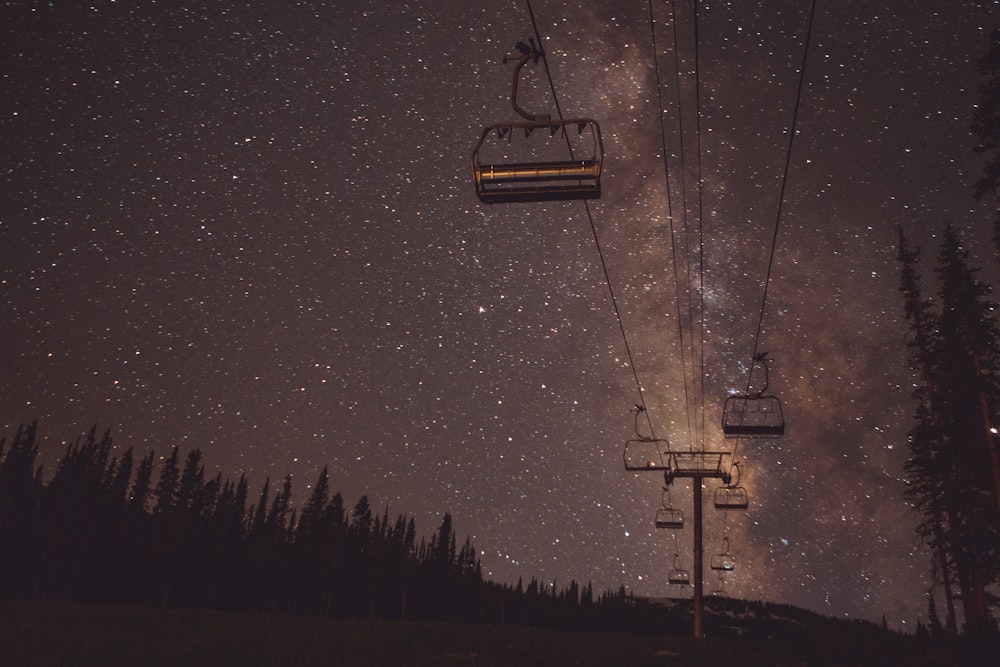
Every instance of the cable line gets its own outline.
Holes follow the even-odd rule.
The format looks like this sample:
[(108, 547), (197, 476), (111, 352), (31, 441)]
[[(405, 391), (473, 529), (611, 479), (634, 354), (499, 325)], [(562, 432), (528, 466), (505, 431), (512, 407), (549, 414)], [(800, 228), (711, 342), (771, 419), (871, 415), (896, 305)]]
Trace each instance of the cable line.
[[(694, 428), (691, 422), (691, 388), (689, 384), (685, 339), (682, 313), (681, 284), (678, 263), (678, 254), (674, 224), (673, 203), (671, 194), (667, 144), (661, 79), (656, 38), (655, 21), (652, 0), (647, 0), (657, 95), (657, 109), (660, 133), (666, 196), (667, 212), (671, 241), (671, 254), (675, 295), (675, 304), (684, 393), (684, 400), (689, 448), (694, 436)], [(679, 134), (683, 137), (683, 127), (679, 99), (680, 92), (678, 63), (677, 85), (678, 103), (678, 118)], [(685, 191), (683, 187), (684, 167), (683, 141), (680, 141), (680, 170), (682, 182), (681, 193), (683, 197)], [(677, 58), (676, 17), (672, 16), (672, 21), (674, 28), (674, 46), (675, 63)], [(693, 322), (690, 298), (688, 298), (688, 321)], [(694, 351), (692, 347), (692, 360)], [(682, 210), (684, 206), (682, 198)]]
[(703, 450), (706, 430), (705, 421), (706, 416), (705, 401), (705, 342), (704, 338), (706, 313), (704, 292), (705, 256), (703, 205), (703, 188), (701, 130), (701, 115), (700, 55), (698, 10), (698, 0), (692, 0), (694, 8), (694, 60), (696, 111), (696, 144), (698, 212), (697, 218), (699, 255), (698, 278), (699, 312), (699, 349), (700, 355), (699, 378), (699, 402), (701, 422), (700, 443)]
[[(623, 340), (625, 349), (639, 398), (639, 405), (645, 415), (651, 434), (655, 433), (646, 407), (641, 383), (631, 349), (606, 262), (588, 201), (584, 200), (585, 209), (603, 273), (618, 324)], [(562, 120), (562, 114), (552, 76), (546, 59), (543, 55), (542, 60), (558, 116)], [(533, 9), (530, 0), (525, 0), (537, 44), (541, 49), (542, 41)], [(572, 148), (567, 138), (567, 144), (572, 159)]]
[[(769, 285), (774, 265), (775, 251), (781, 223), (794, 140), (797, 133), (798, 118), (805, 78), (805, 72), (811, 40), (811, 36), (816, 8), (816, 0), (812, 0), (805, 38), (799, 78), (794, 107), (778, 201), (777, 209), (761, 303), (751, 360), (757, 359), (767, 301)], [(753, 370), (755, 364), (752, 360), (748, 374), (746, 394), (750, 393)], [(733, 455), (734, 462), (740, 439), (738, 437), (734, 446)]]

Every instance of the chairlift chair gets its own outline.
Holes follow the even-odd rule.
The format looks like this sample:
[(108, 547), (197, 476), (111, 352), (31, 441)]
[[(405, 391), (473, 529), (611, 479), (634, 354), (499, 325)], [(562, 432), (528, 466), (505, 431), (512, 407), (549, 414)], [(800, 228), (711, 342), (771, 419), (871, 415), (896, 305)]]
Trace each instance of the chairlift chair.
[(726, 437), (741, 437), (776, 438), (784, 435), (785, 425), (781, 405), (777, 397), (755, 394), (740, 396), (730, 396), (725, 400), (723, 415), (723, 430)]
[(627, 441), (623, 455), (625, 469), (629, 471), (666, 471), (670, 469), (669, 444), (666, 439), (642, 438), (635, 438)]
[(716, 590), (712, 591), (711, 595), (715, 597), (726, 597), (725, 584), (725, 572), (720, 572), (719, 577), (719, 585)]
[(634, 414), (634, 422), (635, 436), (626, 442), (623, 454), (624, 468), (629, 471), (670, 471), (670, 445), (666, 439), (645, 436), (639, 433), (639, 415), (646, 411), (642, 406), (637, 405), (631, 410)]
[(664, 487), (662, 495), (662, 507), (657, 510), (655, 518), (655, 527), (659, 529), (665, 529), (678, 530), (683, 528), (684, 524), (684, 519), (682, 510), (672, 507), (670, 501), (669, 490)]
[(738, 462), (734, 462), (733, 467), (737, 472), (736, 480), (716, 489), (714, 496), (714, 504), (716, 509), (739, 509), (744, 510), (748, 508), (748, 495), (746, 489), (740, 485), (741, 471)]
[(769, 366), (765, 351), (755, 356), (755, 363), (759, 363), (764, 369), (764, 385), (758, 392), (749, 392), (744, 395), (734, 395), (726, 398), (723, 409), (722, 427), (725, 437), (777, 438), (784, 434), (785, 424), (780, 401), (776, 396), (765, 394), (769, 381)]
[(716, 489), (714, 500), (715, 509), (747, 509), (749, 504), (747, 490), (742, 487), (724, 486)]
[[(521, 54), (513, 75), (511, 103), (515, 111), (526, 120), (491, 125), (484, 129), (472, 154), (471, 163), (477, 197), (484, 203), (551, 201), (600, 198), (601, 193), (601, 173), (603, 158), (603, 145), (599, 124), (590, 118), (554, 119), (547, 115), (530, 114), (517, 105), (517, 89), (521, 69), (530, 59), (537, 63), (544, 55), (530, 38), (530, 46), (518, 42), (517, 47)], [(571, 159), (564, 159), (568, 149)]]
[(710, 562), (710, 568), (715, 571), (726, 572), (734, 571), (735, 565), (734, 558), (729, 552), (729, 540), (727, 536), (723, 541), (724, 548), (722, 553), (712, 555)]
[(668, 583), (678, 585), (690, 585), (691, 581), (689, 572), (681, 567), (679, 554), (674, 554), (673, 567), (668, 573)]
[(731, 555), (727, 554), (716, 554), (711, 557), (710, 568), (713, 570), (718, 571), (729, 572), (734, 570), (735, 565)]
[(659, 529), (667, 529), (678, 530), (683, 528), (684, 524), (683, 513), (681, 509), (665, 508), (661, 508), (657, 510), (655, 520), (655, 527)]
[[(483, 203), (530, 202), (601, 198), (600, 178), (603, 158), (603, 145), (598, 124), (590, 119), (571, 119), (495, 124), (484, 129), (472, 156), (472, 167), (477, 196)], [(565, 152), (567, 144), (585, 153), (581, 158), (567, 160), (551, 159), (556, 152)]]

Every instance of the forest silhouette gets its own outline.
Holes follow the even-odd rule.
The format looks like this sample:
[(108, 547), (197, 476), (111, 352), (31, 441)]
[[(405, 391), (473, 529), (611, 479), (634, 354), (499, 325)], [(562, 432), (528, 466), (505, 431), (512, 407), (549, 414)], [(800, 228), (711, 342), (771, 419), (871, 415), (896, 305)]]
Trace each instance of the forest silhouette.
[[(19, 427), (12, 439), (0, 439), (0, 574), (0, 598), (73, 602), (395, 620), (520, 625), (560, 630), (592, 630), (684, 635), (691, 633), (690, 599), (661, 604), (629, 595), (624, 587), (595, 594), (592, 585), (571, 581), (562, 587), (532, 578), (527, 585), (492, 582), (484, 578), (475, 547), (467, 537), (460, 545), (448, 512), (429, 539), (418, 535), (414, 518), (373, 509), (364, 495), (349, 509), (323, 469), (301, 508), (293, 507), (291, 475), (274, 492), (268, 479), (253, 503), (245, 475), (235, 480), (206, 476), (202, 453), (194, 448), (185, 455), (175, 446), (159, 460), (152, 451), (136, 461), (134, 450), (115, 448), (109, 430), (99, 436), (96, 426), (68, 446), (47, 483), (39, 457), (38, 422)], [(721, 598), (711, 600), (708, 627), (713, 634), (801, 637), (806, 628), (819, 634), (846, 624), (865, 637), (896, 635), (869, 621), (841, 621), (786, 605)]]
[(0, 440), (0, 542), (7, 546), (0, 551), (0, 596), (18, 598), (59, 599), (88, 603), (117, 603), (389, 619), (515, 623), (556, 627), (626, 627), (663, 631), (662, 618), (645, 618), (648, 606), (626, 594), (624, 588), (595, 595), (591, 586), (572, 581), (562, 588), (532, 580), (526, 585), (497, 584), (484, 579), (475, 547), (467, 537), (460, 547), (448, 512), (429, 539), (418, 536), (414, 518), (373, 509), (365, 495), (349, 508), (340, 493), (332, 491), (325, 467), (300, 510), (294, 507), (291, 475), (273, 491), (269, 478), (253, 503), (245, 475), (235, 480), (207, 476), (201, 451), (195, 448), (184, 454), (175, 446), (159, 462), (152, 451), (137, 460), (131, 447), (116, 455), (109, 430), (99, 437), (96, 426), (68, 446), (47, 484), (39, 458), (38, 423), (19, 427), (12, 440)]

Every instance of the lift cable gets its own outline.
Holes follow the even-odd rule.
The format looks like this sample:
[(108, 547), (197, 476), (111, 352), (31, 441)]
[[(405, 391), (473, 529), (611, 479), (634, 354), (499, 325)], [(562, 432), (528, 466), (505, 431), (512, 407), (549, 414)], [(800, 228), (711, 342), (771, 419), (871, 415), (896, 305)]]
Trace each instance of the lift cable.
[[(636, 386), (639, 399), (639, 405), (644, 413), (652, 435), (653, 433), (653, 426), (646, 407), (641, 383), (631, 349), (606, 262), (588, 201), (584, 200), (585, 208), (600, 262), (608, 289), (615, 314), (623, 340), (626, 353)], [(562, 114), (552, 76), (549, 67), (547, 59), (543, 56), (542, 60), (558, 116), (562, 120)], [(529, 14), (536, 40), (540, 47), (543, 44), (530, 0), (526, 0), (527, 9)], [(566, 140), (572, 159), (572, 148)]]
[[(767, 303), (768, 291), (774, 263), (776, 245), (780, 228), (791, 160), (794, 140), (797, 133), (798, 123), (798, 118), (804, 85), (806, 67), (809, 51), (816, 6), (816, 0), (812, 0), (803, 50), (801, 65), (799, 71), (799, 79), (785, 159), (769, 256), (768, 265), (763, 287), (763, 291), (757, 327), (755, 335), (752, 360), (757, 360), (764, 317)], [(756, 362), (752, 361), (747, 380), (747, 394), (750, 394), (753, 369)], [(741, 439), (737, 438), (734, 447), (732, 460), (735, 461), (736, 451)]]
[[(692, 263), (687, 255), (691, 246), (690, 235), (687, 181), (687, 154), (684, 130), (684, 117), (681, 98), (682, 84), (680, 52), (680, 42), (678, 31), (677, 4), (671, 1), (671, 16), (674, 50), (674, 70), (678, 124), (679, 150), (679, 165), (681, 176), (681, 212), (683, 227), (683, 253), (685, 272), (685, 292), (687, 299), (687, 321), (689, 328), (689, 345), (692, 363), (695, 357), (694, 330), (695, 315), (692, 294), (692, 286), (694, 282), (692, 275)], [(689, 444), (689, 451), (695, 439), (693, 430)], [(689, 401), (685, 408), (690, 412), (694, 404)]]
[[(675, 285), (675, 303), (684, 392), (684, 398), (689, 448), (694, 434), (690, 411), (691, 393), (687, 364), (687, 350), (682, 316), (682, 303), (680, 273), (678, 267), (678, 253), (674, 223), (673, 203), (671, 194), (667, 144), (660, 68), (657, 47), (654, 12), (652, 0), (647, 0), (649, 17), (657, 95), (657, 106), (666, 195), (667, 215), (671, 240), (671, 253), (674, 287)], [(684, 160), (683, 141), (680, 141), (680, 170), (682, 182), (681, 192), (683, 197)], [(678, 99), (678, 119), (679, 133), (683, 137), (683, 126), (680, 111), (679, 98), (680, 94), (678, 73), (677, 89)], [(673, 16), (674, 34), (674, 54), (677, 59), (676, 36), (676, 16)], [(690, 292), (688, 292), (688, 322), (693, 321), (691, 310)], [(682, 200), (682, 209), (686, 206)]]
[(701, 134), (701, 93), (699, 55), (700, 53), (698, 21), (698, 0), (692, 0), (694, 7), (694, 63), (696, 106), (696, 147), (698, 212), (697, 216), (699, 259), (698, 269), (699, 321), (699, 344), (700, 360), (699, 385), (700, 399), (699, 403), (701, 424), (701, 449), (704, 449), (704, 440), (706, 432), (705, 379), (705, 319), (706, 319), (704, 286), (705, 266), (705, 253), (703, 209), (703, 189)]

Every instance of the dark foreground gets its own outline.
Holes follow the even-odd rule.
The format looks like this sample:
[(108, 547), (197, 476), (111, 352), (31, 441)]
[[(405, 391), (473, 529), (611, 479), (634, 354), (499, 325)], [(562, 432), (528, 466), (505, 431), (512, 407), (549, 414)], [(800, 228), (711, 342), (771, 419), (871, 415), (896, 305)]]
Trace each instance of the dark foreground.
[(895, 635), (886, 641), (857, 643), (838, 636), (820, 640), (780, 640), (722, 637), (696, 642), (688, 637), (635, 635), (618, 633), (548, 631), (516, 626), (469, 625), (243, 614), (210, 611), (112, 606), (91, 607), (66, 603), (0, 600), (0, 665), (24, 667), (58, 666), (145, 667), (170, 666), (279, 666), (283, 667), (389, 665), (596, 665), (737, 665), (741, 667), (793, 665), (959, 665), (965, 662), (950, 651), (921, 644), (912, 639)]

